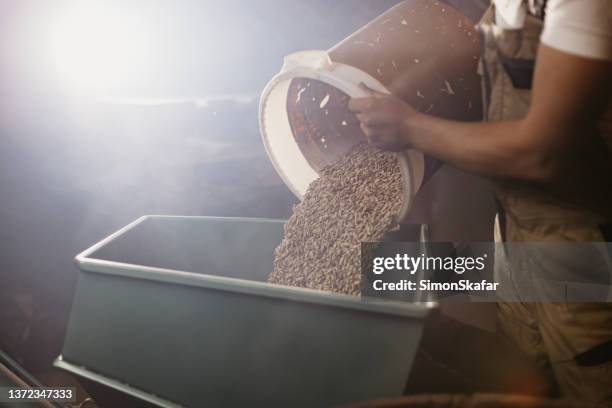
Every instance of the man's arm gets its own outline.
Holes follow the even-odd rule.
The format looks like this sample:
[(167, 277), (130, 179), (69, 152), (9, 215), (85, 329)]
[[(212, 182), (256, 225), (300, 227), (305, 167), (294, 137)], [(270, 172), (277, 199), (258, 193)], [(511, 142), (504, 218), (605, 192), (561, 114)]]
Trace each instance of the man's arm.
[(611, 68), (609, 63), (572, 56), (542, 45), (539, 54), (534, 80), (532, 104), (527, 117), (518, 120), (483, 123), (461, 123), (441, 120), (417, 114), (405, 119), (405, 129), (403, 133), (407, 143), (417, 149), (469, 171), (492, 177), (520, 179), (542, 182), (547, 182), (556, 177), (574, 154), (589, 144), (594, 144), (595, 126), (606, 106), (609, 97)]
[[(612, 169), (608, 154), (596, 131), (597, 122), (607, 105), (610, 96), (611, 66), (609, 62), (578, 57), (541, 45), (536, 66), (530, 111), (524, 119), (483, 123), (466, 123), (443, 120), (419, 113), (399, 99), (392, 96), (375, 93), (369, 98), (352, 99), (350, 107), (357, 115), (370, 142), (383, 148), (400, 150), (411, 147), (470, 172), (490, 177), (522, 180), (554, 185), (571, 178), (584, 183), (597, 176), (597, 186), (610, 195)], [(571, 194), (595, 194), (589, 190)]]

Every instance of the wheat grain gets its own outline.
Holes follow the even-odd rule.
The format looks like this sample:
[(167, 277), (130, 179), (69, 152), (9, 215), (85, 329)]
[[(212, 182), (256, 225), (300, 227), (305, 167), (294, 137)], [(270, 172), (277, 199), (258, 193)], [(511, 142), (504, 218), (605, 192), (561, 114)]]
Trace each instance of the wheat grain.
[(301, 203), (295, 206), (292, 215), (285, 226), (284, 238), (276, 250), (274, 269), (267, 280), (272, 283), (309, 288), (359, 296), (361, 279), (360, 262), (360, 242), (381, 240), (385, 233), (396, 226), (395, 218), (402, 204), (402, 178), (395, 154), (382, 151), (366, 144), (360, 144), (353, 148), (335, 163), (323, 169), (319, 178), (310, 185)]

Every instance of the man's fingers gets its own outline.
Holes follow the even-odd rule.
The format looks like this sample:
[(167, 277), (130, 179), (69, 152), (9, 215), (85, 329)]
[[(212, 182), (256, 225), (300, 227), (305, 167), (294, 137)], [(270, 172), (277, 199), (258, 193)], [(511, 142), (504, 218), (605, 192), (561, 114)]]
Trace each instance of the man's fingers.
[(361, 122), (360, 127), (370, 143), (377, 144), (380, 140), (385, 138), (389, 131), (389, 129), (383, 126), (379, 127), (373, 126), (369, 126)]
[(368, 127), (375, 128), (385, 128), (389, 126), (389, 122), (383, 118), (379, 116), (367, 116), (365, 119), (365, 123)]
[(381, 96), (385, 96), (385, 94), (375, 90), (366, 85), (365, 83), (361, 82), (359, 85), (360, 88), (370, 95), (374, 97)]
[(398, 151), (405, 150), (406, 146), (397, 141), (393, 136), (393, 132), (388, 128), (374, 128), (366, 126), (361, 123), (361, 128), (365, 136), (368, 143), (369, 144), (384, 150), (394, 151)]
[(372, 109), (375, 101), (370, 97), (366, 97), (364, 98), (354, 98), (350, 99), (348, 106), (349, 110), (356, 113), (359, 112), (367, 111)]
[(390, 124), (380, 116), (364, 113), (359, 113), (355, 115), (359, 121), (366, 126), (374, 128), (378, 128), (385, 127)]
[(372, 144), (375, 145), (377, 140), (376, 131), (375, 129), (369, 127), (362, 123), (361, 122), (360, 127), (365, 136), (368, 143), (368, 144)]

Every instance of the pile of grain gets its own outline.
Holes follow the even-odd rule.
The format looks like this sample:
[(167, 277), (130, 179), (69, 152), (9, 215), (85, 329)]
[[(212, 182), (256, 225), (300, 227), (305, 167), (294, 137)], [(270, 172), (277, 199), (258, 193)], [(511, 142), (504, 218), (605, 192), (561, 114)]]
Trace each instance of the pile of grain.
[(286, 225), (284, 238), (276, 251), (274, 272), (268, 278), (268, 282), (355, 295), (360, 293), (361, 274), (360, 269), (360, 242), (365, 241), (379, 241), (385, 233), (396, 225), (394, 218), (402, 204), (402, 186), (401, 175), (395, 154), (381, 151), (364, 143), (355, 147), (335, 163), (322, 170), (319, 178), (311, 184), (301, 203), (294, 208), (293, 214)]

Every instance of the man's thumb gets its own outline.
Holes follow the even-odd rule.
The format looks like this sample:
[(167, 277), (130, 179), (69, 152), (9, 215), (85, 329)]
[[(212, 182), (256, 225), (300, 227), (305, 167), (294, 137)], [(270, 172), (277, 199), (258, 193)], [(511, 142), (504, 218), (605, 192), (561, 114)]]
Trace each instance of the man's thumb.
[(384, 96), (385, 94), (375, 90), (366, 85), (365, 83), (361, 82), (359, 85), (360, 89), (361, 89), (366, 92), (369, 96)]

